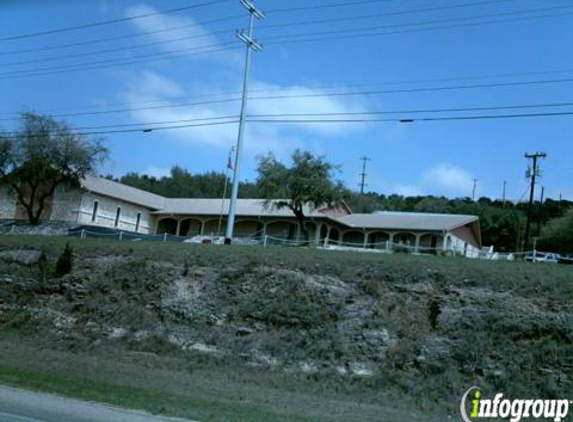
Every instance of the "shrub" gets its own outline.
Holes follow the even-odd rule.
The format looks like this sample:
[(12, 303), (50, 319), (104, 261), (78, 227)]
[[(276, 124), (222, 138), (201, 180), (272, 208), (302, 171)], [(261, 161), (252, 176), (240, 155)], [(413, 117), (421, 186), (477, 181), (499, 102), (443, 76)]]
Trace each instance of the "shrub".
[(40, 284), (40, 285), (44, 285), (46, 283), (48, 276), (50, 272), (50, 265), (45, 249), (42, 249), (42, 251), (38, 259), (37, 266), (38, 264), (38, 280)]
[(61, 277), (71, 272), (73, 264), (73, 252), (68, 242), (66, 245), (60, 256), (58, 258), (56, 265), (55, 272), (57, 277)]

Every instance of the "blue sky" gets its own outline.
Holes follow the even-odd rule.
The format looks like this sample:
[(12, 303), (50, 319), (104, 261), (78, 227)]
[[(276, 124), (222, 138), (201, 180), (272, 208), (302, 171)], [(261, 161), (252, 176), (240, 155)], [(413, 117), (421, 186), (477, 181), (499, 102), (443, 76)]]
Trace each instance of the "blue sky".
[[(365, 3), (356, 0), (352, 6), (282, 12), (276, 9), (344, 2), (340, 0), (257, 0), (258, 7), (269, 12), (266, 21), (256, 22), (256, 38), (266, 46), (263, 52), (253, 54), (251, 81), (254, 96), (308, 95), (304, 98), (254, 100), (249, 103), (249, 114), (338, 113), (573, 103), (573, 82), (355, 96), (311, 96), (335, 92), (419, 89), (466, 85), (573, 79), (573, 13), (571, 0), (391, 0)], [(3, 129), (14, 129), (13, 113), (28, 110), (58, 114), (92, 112), (96, 114), (61, 117), (76, 127), (143, 123), (237, 115), (239, 102), (212, 103), (186, 107), (170, 107), (177, 104), (231, 98), (241, 89), (244, 52), (233, 31), (246, 26), (248, 16), (237, 0), (179, 12), (61, 33), (0, 42), (0, 109)], [(470, 196), (474, 178), (478, 179), (478, 195), (500, 197), (504, 179), (508, 184), (508, 197), (518, 200), (527, 188), (525, 152), (546, 151), (549, 157), (541, 163), (544, 173), (541, 183), (550, 197), (573, 200), (573, 116), (464, 121), (301, 124), (249, 123), (241, 178), (254, 180), (257, 155), (270, 151), (285, 160), (295, 147), (322, 154), (343, 168), (339, 176), (350, 188), (357, 188), (362, 156), (371, 156), (368, 171), (369, 190), (386, 193)], [(105, 134), (112, 158), (102, 171), (119, 175), (132, 171), (162, 175), (174, 164), (195, 172), (224, 169), (229, 148), (236, 143), (236, 124), (143, 133)], [(203, 2), (199, 0), (149, 1), (109, 0), (77, 1), (3, 1), (0, 6), (0, 38), (177, 8)], [(391, 34), (300, 43), (273, 43), (273, 38), (294, 34), (352, 30), (370, 27), (390, 27), (369, 32), (400, 32)], [(118, 59), (133, 60), (141, 63), (38, 76), (14, 77), (15, 72)], [(235, 41), (235, 49), (200, 55), (181, 55), (165, 60), (142, 60), (137, 57)], [(426, 117), (463, 115), (573, 111), (572, 106), (555, 108), (419, 114)], [(560, 16), (420, 31), (426, 28), (542, 15)], [(73, 47), (61, 45), (181, 27), (186, 28)], [(418, 10), (470, 3), (481, 4), (423, 12)], [(478, 16), (487, 17), (423, 25), (419, 23)], [(296, 23), (335, 19), (339, 21), (300, 25)], [(116, 52), (99, 52), (107, 49), (126, 48)], [(399, 114), (385, 117), (413, 117)], [(514, 14), (537, 9), (549, 10)], [(211, 22), (226, 17), (238, 18)]]

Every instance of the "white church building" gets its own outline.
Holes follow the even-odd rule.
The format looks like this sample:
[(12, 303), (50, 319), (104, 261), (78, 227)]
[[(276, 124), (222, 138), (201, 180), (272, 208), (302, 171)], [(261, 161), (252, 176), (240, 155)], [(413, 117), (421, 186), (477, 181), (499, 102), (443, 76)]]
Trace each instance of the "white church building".
[[(101, 227), (143, 234), (169, 234), (181, 236), (220, 236), (225, 232), (228, 200), (187, 198), (183, 199), (167, 198), (106, 179), (88, 176), (81, 181), (81, 189), (60, 188), (51, 199), (42, 217), (43, 221), (58, 221), (80, 226)], [(368, 214), (355, 213), (347, 206), (305, 209), (309, 239), (318, 245), (325, 241), (374, 248), (387, 242), (403, 245), (415, 251), (443, 249), (458, 252), (467, 256), (477, 256), (481, 248), (481, 240), (479, 220), (478, 216), (464, 215), (396, 212), (380, 212)], [(292, 212), (285, 208), (280, 210), (266, 206), (262, 199), (238, 199), (234, 231), (237, 236), (258, 237), (270, 236), (286, 239), (301, 239), (302, 231)], [(9, 188), (0, 186), (0, 221), (26, 220), (26, 215)]]

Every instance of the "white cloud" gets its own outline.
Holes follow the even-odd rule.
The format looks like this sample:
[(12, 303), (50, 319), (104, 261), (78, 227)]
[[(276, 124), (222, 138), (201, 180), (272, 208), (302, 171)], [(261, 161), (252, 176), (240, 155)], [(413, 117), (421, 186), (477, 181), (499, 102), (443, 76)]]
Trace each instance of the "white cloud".
[[(138, 31), (143, 32), (154, 32), (138, 38), (146, 43), (160, 43), (156, 47), (164, 51), (179, 54), (187, 54), (189, 59), (222, 60), (229, 63), (237, 63), (240, 56), (237, 52), (230, 51), (226, 51), (210, 54), (204, 54), (192, 55), (195, 51), (199, 52), (218, 48), (209, 46), (220, 44), (218, 38), (191, 17), (185, 17), (172, 15), (159, 14), (131, 21)], [(125, 8), (125, 16), (131, 16), (151, 14), (158, 12), (153, 7), (141, 4)], [(174, 30), (164, 31), (164, 29), (181, 28)], [(181, 41), (165, 42), (180, 39)]]
[[(135, 123), (148, 123), (162, 121), (175, 121), (205, 119), (197, 122), (182, 122), (177, 124), (213, 123), (217, 117), (230, 116), (232, 120), (236, 120), (240, 105), (239, 101), (196, 105), (198, 106), (150, 108), (155, 105), (168, 106), (229, 98), (216, 95), (225, 92), (217, 85), (204, 84), (199, 88), (184, 88), (170, 79), (150, 71), (134, 72), (123, 78), (127, 86), (125, 91), (118, 95), (121, 100), (132, 106), (130, 114)], [(255, 153), (273, 150), (277, 155), (281, 155), (295, 148), (303, 146), (308, 148), (319, 140), (338, 137), (364, 128), (366, 125), (346, 123), (327, 124), (279, 123), (252, 123), (247, 126), (245, 148)], [(364, 111), (364, 107), (356, 101), (344, 101), (338, 98), (318, 97), (308, 98), (284, 98), (268, 100), (249, 101), (249, 115), (309, 113), (339, 113)], [(237, 123), (225, 125), (214, 125), (181, 129), (161, 132), (162, 136), (171, 138), (188, 145), (206, 146), (226, 149), (236, 141), (237, 131)], [(253, 87), (257, 92), (253, 92), (252, 96), (315, 95), (324, 91), (302, 86), (282, 86), (269, 84), (261, 81), (253, 81)], [(168, 98), (174, 95), (187, 98), (187, 100)], [(205, 97), (205, 92), (210, 92), (214, 97)], [(269, 92), (258, 92), (260, 90), (272, 90)]]
[(422, 176), (421, 183), (425, 190), (435, 194), (466, 196), (471, 196), (474, 183), (474, 179), (473, 175), (463, 168), (447, 163), (441, 163), (425, 172)]

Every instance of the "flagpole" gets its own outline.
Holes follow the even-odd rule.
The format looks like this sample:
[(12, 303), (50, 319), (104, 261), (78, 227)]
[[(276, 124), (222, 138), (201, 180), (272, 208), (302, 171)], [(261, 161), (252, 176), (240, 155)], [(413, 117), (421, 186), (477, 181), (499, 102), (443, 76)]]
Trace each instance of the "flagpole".
[(222, 221), (225, 205), (225, 201), (227, 193), (228, 184), (229, 178), (229, 170), (233, 170), (232, 159), (232, 155), (236, 147), (232, 146), (229, 152), (228, 164), (227, 164), (225, 177), (224, 190), (222, 200), (220, 216), (218, 226), (217, 236), (221, 236)]

